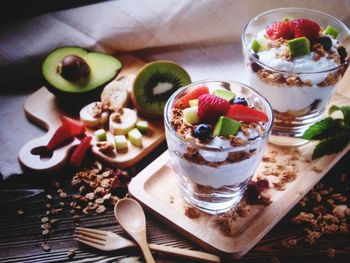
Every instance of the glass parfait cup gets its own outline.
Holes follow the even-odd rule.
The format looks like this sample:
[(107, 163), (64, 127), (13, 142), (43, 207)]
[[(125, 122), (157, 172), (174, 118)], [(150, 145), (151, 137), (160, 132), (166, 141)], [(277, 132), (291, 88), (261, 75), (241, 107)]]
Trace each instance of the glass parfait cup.
[[(261, 160), (266, 147), (269, 135), (271, 131), (273, 120), (272, 108), (266, 99), (255, 90), (246, 85), (233, 81), (206, 80), (193, 83), (176, 91), (168, 100), (164, 112), (164, 118), (166, 137), (171, 164), (177, 176), (182, 194), (184, 198), (188, 203), (209, 214), (216, 214), (224, 212), (237, 205), (242, 198), (250, 180), (253, 176)], [(174, 113), (173, 108), (174, 103), (181, 97), (195, 88), (200, 86), (206, 86), (210, 89), (221, 88), (227, 89), (233, 91), (237, 96), (246, 98), (250, 105), (266, 113), (269, 119), (264, 125), (264, 130), (262, 134), (256, 138), (248, 141), (246, 145), (237, 146), (227, 145), (210, 145), (201, 143), (191, 136), (185, 138), (179, 135), (172, 125)]]
[(280, 70), (262, 63), (250, 48), (251, 42), (268, 24), (288, 18), (306, 18), (315, 21), (324, 29), (328, 24), (340, 30), (340, 35), (338, 40), (342, 43), (350, 40), (350, 31), (341, 21), (331, 16), (316, 10), (301, 8), (280, 8), (263, 13), (252, 19), (245, 27), (242, 37), (242, 42), (244, 58), (248, 73), (248, 84), (256, 89), (270, 102), (274, 112), (274, 122), (271, 136), (269, 140), (271, 143), (288, 146), (296, 146), (301, 145), (307, 142), (301, 138), (306, 129), (321, 119), (335, 89), (335, 86), (344, 74), (348, 65), (347, 62), (326, 70), (321, 70), (316, 67), (310, 70), (304, 71), (291, 72)]

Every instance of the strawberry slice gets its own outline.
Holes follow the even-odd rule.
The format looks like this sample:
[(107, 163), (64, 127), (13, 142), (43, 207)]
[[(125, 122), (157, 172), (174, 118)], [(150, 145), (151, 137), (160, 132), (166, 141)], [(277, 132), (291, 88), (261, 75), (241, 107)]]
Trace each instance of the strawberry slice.
[(65, 125), (61, 125), (55, 132), (54, 134), (48, 143), (46, 147), (49, 150), (53, 150), (57, 148), (65, 143), (70, 139), (73, 139), (74, 137), (74, 136), (69, 126)]
[(75, 149), (72, 154), (70, 159), (70, 163), (72, 166), (79, 167), (81, 164), (84, 158), (87, 151), (90, 147), (92, 138), (91, 136), (85, 136), (80, 143)]
[(243, 105), (237, 104), (233, 104), (235, 105), (231, 105), (225, 116), (235, 120), (237, 121), (241, 121), (249, 123), (255, 122), (267, 122), (268, 120), (268, 116), (263, 112), (259, 110)]
[(61, 117), (62, 125), (66, 125), (66, 126), (70, 127), (71, 130), (73, 135), (75, 136), (79, 136), (85, 133), (86, 129), (85, 127), (80, 121), (76, 120), (73, 119), (63, 115), (61, 115)]
[(219, 117), (225, 115), (228, 110), (230, 107), (230, 103), (226, 100), (216, 96), (208, 94), (202, 94), (198, 99), (198, 115), (201, 121), (208, 123), (212, 123), (216, 121)]
[(308, 38), (311, 41), (315, 41), (318, 39), (321, 28), (320, 27), (317, 23), (311, 20), (307, 19), (295, 19), (290, 21), (290, 26), (293, 32), (294, 32), (294, 36), (295, 38), (304, 37)]
[(191, 100), (199, 98), (201, 95), (210, 93), (208, 87), (204, 86), (201, 86), (191, 91), (182, 97), (177, 101), (175, 102), (174, 107), (174, 108), (178, 108), (183, 109), (190, 107), (189, 102)]
[(280, 38), (287, 39), (292, 39), (294, 38), (294, 34), (290, 25), (289, 21), (278, 21), (267, 26), (266, 31), (267, 35), (270, 39), (275, 40)]

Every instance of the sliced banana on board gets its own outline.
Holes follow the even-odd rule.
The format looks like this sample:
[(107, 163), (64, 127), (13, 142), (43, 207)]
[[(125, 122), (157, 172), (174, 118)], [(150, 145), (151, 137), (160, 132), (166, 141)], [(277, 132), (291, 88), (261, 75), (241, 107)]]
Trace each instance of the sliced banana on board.
[(117, 135), (126, 135), (129, 131), (135, 127), (137, 120), (137, 116), (136, 111), (133, 110), (128, 108), (122, 108), (120, 111), (112, 113), (109, 118), (109, 129), (112, 134)]
[(109, 102), (109, 105), (113, 108), (117, 109), (119, 108), (126, 107), (130, 100), (130, 92), (132, 85), (132, 83), (135, 77), (132, 75), (125, 75), (118, 79), (114, 80), (108, 84), (106, 85), (101, 94), (101, 101), (104, 102)]
[(102, 112), (101, 114), (97, 115), (96, 114), (96, 107), (100, 107), (101, 106), (101, 102), (92, 102), (82, 108), (79, 114), (80, 115), (80, 119), (85, 126), (91, 128), (95, 128), (103, 125), (108, 121), (109, 113), (107, 112)]

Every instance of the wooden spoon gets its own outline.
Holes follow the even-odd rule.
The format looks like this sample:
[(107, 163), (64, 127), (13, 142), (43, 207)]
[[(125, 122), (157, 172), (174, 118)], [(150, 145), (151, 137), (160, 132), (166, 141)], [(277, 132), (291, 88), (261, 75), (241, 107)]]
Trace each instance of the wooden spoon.
[(119, 200), (114, 209), (115, 216), (117, 220), (122, 227), (135, 241), (140, 247), (143, 253), (145, 260), (150, 263), (156, 263), (152, 255), (147, 242), (146, 233), (146, 222), (145, 215), (142, 208), (135, 200), (128, 198), (123, 199)]

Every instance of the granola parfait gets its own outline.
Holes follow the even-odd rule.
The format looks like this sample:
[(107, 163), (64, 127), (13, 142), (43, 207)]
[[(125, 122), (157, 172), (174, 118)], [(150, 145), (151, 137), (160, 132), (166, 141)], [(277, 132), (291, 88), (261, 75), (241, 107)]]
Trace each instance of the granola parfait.
[(349, 63), (349, 57), (345, 45), (350, 39), (350, 31), (341, 21), (324, 13), (314, 10), (299, 8), (282, 8), (266, 12), (252, 19), (246, 27), (242, 37), (244, 58), (249, 72), (249, 84), (263, 94), (271, 104), (274, 112), (274, 123), (270, 142), (285, 145), (300, 145), (306, 142), (300, 138), (306, 129), (312, 124), (321, 119), (326, 107), (330, 100), (335, 88), (336, 83), (341, 79)]
[(273, 120), (272, 110), (266, 99), (250, 87), (233, 81), (219, 81), (212, 80), (193, 83), (175, 92), (167, 102), (164, 113), (165, 129), (171, 164), (178, 177), (181, 190), (186, 201), (201, 210), (211, 214), (217, 214), (228, 210), (236, 205), (241, 200), (249, 182), (262, 158), (272, 126)]

